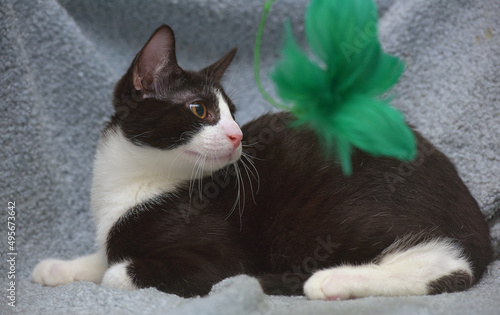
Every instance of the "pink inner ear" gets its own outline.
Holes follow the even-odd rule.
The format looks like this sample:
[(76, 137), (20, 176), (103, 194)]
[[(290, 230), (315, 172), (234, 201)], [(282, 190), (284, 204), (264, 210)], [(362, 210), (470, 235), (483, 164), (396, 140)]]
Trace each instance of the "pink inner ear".
[(134, 68), (133, 82), (135, 90), (153, 90), (155, 74), (162, 70), (167, 65), (177, 65), (175, 54), (175, 41), (173, 31), (167, 26), (162, 26), (155, 32), (148, 42), (143, 48), (140, 53), (137, 63)]
[(133, 84), (135, 89), (139, 91), (142, 90), (142, 77), (138, 75), (138, 67), (136, 66), (134, 67)]

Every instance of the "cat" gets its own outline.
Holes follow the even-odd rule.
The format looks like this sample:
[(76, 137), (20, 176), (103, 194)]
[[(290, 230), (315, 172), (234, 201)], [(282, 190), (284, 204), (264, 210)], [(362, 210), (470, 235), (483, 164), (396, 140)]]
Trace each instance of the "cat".
[(184, 70), (177, 64), (174, 32), (165, 24), (155, 31), (115, 87), (113, 104), (115, 113), (103, 131), (95, 159), (91, 200), (96, 227), (97, 253), (67, 261), (51, 259), (42, 261), (33, 269), (32, 277), (35, 282), (52, 286), (83, 280), (117, 288), (130, 289), (149, 287), (186, 297), (208, 294), (214, 284), (228, 277), (245, 274), (257, 277), (266, 294), (289, 295), (304, 295), (311, 299), (331, 300), (378, 296), (426, 295), (465, 290), (478, 282), (493, 257), (488, 228), (478, 206), (447, 157), (415, 131), (418, 145), (418, 156), (413, 162), (405, 163), (392, 158), (374, 157), (357, 150), (352, 155), (353, 171), (351, 176), (344, 176), (336, 159), (326, 156), (313, 131), (289, 127), (295, 117), (285, 112), (265, 114), (241, 127), (234, 120), (235, 106), (221, 86), (221, 81), (236, 52), (234, 48), (215, 63), (197, 72)]

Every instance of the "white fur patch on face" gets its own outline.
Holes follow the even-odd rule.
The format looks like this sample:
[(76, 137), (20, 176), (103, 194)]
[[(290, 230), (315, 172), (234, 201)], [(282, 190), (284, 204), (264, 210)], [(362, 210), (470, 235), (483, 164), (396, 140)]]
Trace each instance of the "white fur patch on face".
[(382, 258), (379, 264), (372, 263), (356, 266), (346, 265), (319, 271), (313, 274), (304, 285), (304, 292), (309, 299), (336, 300), (372, 296), (392, 296), (415, 295), (425, 295), (429, 293), (428, 285), (432, 282), (455, 272), (464, 272), (472, 276), (471, 267), (467, 260), (463, 257), (461, 247), (446, 240), (436, 240), (430, 242), (419, 244), (408, 249), (391, 253)]
[[(218, 93), (218, 103), (220, 118), (216, 125), (204, 126), (202, 130), (197, 133), (189, 143), (185, 145), (185, 157), (195, 163), (203, 164), (204, 175), (206, 175), (236, 161), (240, 158), (242, 149), (240, 141), (242, 137), (242, 133), (240, 128), (233, 118), (228, 105), (221, 93)], [(238, 141), (231, 140), (232, 136), (238, 138)], [(238, 146), (235, 148), (235, 143)]]

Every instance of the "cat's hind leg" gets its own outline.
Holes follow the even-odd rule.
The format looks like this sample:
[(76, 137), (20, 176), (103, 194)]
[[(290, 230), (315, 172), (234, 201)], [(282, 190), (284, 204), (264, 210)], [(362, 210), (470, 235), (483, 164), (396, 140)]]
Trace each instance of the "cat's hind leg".
[(124, 262), (118, 263), (111, 266), (105, 273), (102, 280), (102, 285), (106, 287), (110, 287), (128, 290), (133, 290), (138, 288), (133, 282), (133, 276), (130, 270), (130, 264), (129, 260)]
[(318, 271), (311, 276), (304, 285), (304, 294), (311, 299), (336, 300), (372, 296), (388, 296), (423, 295), (464, 290), (472, 285), (474, 280), (471, 266), (463, 254), (460, 246), (450, 241), (441, 239), (424, 242), (408, 247), (404, 240), (396, 242), (384, 251), (374, 262), (356, 266), (346, 265)]
[(107, 262), (105, 256), (99, 252), (86, 256), (81, 257), (68, 261), (56, 259), (47, 259), (38, 263), (33, 270), (32, 275), (32, 280), (37, 283), (50, 286), (55, 286), (65, 284), (76, 281), (88, 281), (96, 283), (100, 283), (102, 279), (103, 275), (107, 268)]

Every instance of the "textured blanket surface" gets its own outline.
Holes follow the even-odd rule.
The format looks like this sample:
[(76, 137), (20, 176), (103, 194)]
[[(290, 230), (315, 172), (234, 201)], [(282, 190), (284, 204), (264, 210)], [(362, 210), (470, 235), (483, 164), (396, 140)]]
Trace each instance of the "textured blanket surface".
[[(152, 32), (162, 23), (170, 24), (177, 35), (177, 60), (185, 69), (200, 69), (216, 60), (232, 47), (238, 46), (238, 54), (225, 80), (225, 87), (239, 109), (235, 118), (242, 124), (272, 109), (260, 96), (253, 81), (253, 44), (264, 1), (224, 0), (114, 0), (108, 1), (0, 0), (0, 199), (3, 210), (0, 222), (0, 286), (2, 290), (0, 314), (198, 314), (349, 314), (372, 313), (395, 314), (498, 314), (500, 307), (500, 262), (498, 258), (500, 235), (500, 36), (500, 2), (493, 0), (379, 0), (381, 41), (387, 51), (400, 57), (406, 64), (406, 71), (394, 91), (393, 105), (403, 111), (408, 121), (450, 157), (480, 206), (490, 225), (497, 257), (480, 283), (466, 292), (420, 297), (369, 298), (338, 302), (309, 301), (302, 297), (272, 297), (264, 295), (256, 280), (245, 275), (227, 279), (216, 285), (207, 297), (185, 299), (150, 289), (126, 292), (83, 282), (53, 288), (43, 287), (30, 281), (31, 270), (39, 260), (50, 257), (69, 259), (93, 252), (94, 229), (89, 209), (92, 162), (100, 131), (112, 111), (111, 98), (113, 87)], [(297, 36), (303, 39), (303, 16), (308, 0), (278, 0), (271, 11), (262, 44), (262, 72), (266, 89), (273, 90), (266, 76), (278, 56), (285, 18), (290, 18)], [(15, 202), (15, 245), (9, 249), (7, 209), (9, 202)], [(13, 270), (7, 260), (16, 254), (14, 264), (16, 309), (8, 306), (9, 273)], [(411, 176), (410, 170), (401, 169), (400, 177)]]

